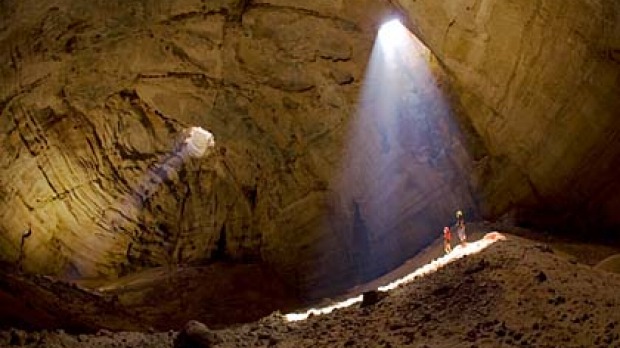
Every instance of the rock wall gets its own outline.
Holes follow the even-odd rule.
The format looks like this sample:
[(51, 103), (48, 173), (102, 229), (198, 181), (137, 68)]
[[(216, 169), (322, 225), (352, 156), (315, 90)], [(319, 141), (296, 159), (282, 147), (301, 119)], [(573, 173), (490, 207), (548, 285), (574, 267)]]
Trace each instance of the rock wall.
[[(259, 262), (270, 265), (306, 296), (321, 297), (383, 273), (416, 252), (451, 222), (454, 209), (464, 209), (468, 218), (481, 214), (492, 219), (512, 210), (520, 221), (553, 226), (618, 227), (620, 142), (619, 5), (610, 1), (572, 1), (548, 0), (517, 2), (505, 0), (393, 1), (405, 13), (409, 26), (437, 56), (437, 61), (412, 37), (395, 42), (377, 40), (379, 25), (394, 12), (388, 3), (372, 0), (358, 2), (332, 1), (148, 0), (129, 2), (44, 1), (5, 1), (0, 4), (0, 249), (2, 260), (31, 272), (76, 277), (114, 277), (157, 265)], [(181, 150), (189, 128), (197, 126), (215, 134), (216, 147), (204, 158), (190, 158)], [(387, 48), (407, 42), (408, 46), (391, 53)]]
[[(126, 2), (61, 0), (53, 1), (2, 1), (0, 13), (0, 152), (0, 256), (30, 272), (54, 274), (69, 277), (114, 277), (154, 265), (201, 264), (219, 261), (268, 263), (307, 296), (322, 296), (383, 272), (412, 255), (449, 223), (456, 207), (475, 215), (476, 205), (470, 193), (476, 188), (467, 143), (443, 93), (441, 70), (427, 54), (402, 61), (423, 74), (405, 74), (392, 82), (400, 87), (390, 109), (377, 108), (385, 81), (367, 80), (378, 26), (391, 10), (384, 2), (302, 1), (282, 0), (260, 1), (150, 0)], [(203, 127), (215, 135), (216, 148), (207, 156), (199, 159), (185, 157), (180, 149), (189, 127)], [(21, 237), (29, 225), (32, 232), (28, 238)]]
[(585, 1), (539, 0), (518, 1), (502, 0), (463, 0), (440, 2), (429, 0), (394, 0), (410, 20), (410, 25), (437, 56), (452, 77), (465, 113), (487, 148), (489, 156), (476, 165), (482, 185), (479, 198), (481, 209), (486, 216), (494, 217), (512, 210), (520, 221), (545, 226), (563, 227), (591, 237), (597, 234), (613, 235), (620, 225), (620, 185), (618, 181), (620, 162), (620, 4), (607, 0)]

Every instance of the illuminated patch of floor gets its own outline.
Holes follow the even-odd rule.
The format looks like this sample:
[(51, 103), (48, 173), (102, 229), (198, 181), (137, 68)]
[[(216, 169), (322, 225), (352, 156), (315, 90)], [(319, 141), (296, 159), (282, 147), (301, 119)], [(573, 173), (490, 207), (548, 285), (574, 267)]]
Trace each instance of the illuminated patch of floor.
[[(379, 287), (378, 290), (384, 292), (394, 289), (402, 285), (410, 282), (419, 277), (432, 273), (448, 264), (465, 256), (478, 253), (497, 241), (504, 240), (505, 236), (497, 232), (490, 232), (481, 239), (474, 242), (468, 243), (464, 246), (460, 245), (455, 247), (452, 252), (442, 257), (438, 258), (423, 266), (411, 273), (384, 286)], [(330, 313), (336, 309), (348, 307), (354, 304), (362, 301), (362, 295), (360, 295), (323, 308), (312, 308), (303, 313), (292, 313), (284, 315), (286, 321), (298, 321), (307, 319), (311, 315), (320, 315)]]

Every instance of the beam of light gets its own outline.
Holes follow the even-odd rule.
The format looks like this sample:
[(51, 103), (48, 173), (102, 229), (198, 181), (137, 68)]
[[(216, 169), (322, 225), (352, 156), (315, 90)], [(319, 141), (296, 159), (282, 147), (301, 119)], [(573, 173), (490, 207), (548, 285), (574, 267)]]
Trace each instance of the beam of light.
[[(199, 127), (193, 127), (182, 130), (177, 139), (173, 139), (174, 145), (170, 152), (160, 157), (158, 161), (152, 165), (133, 183), (128, 183), (127, 193), (117, 199), (104, 199), (108, 208), (102, 208), (101, 218), (83, 222), (60, 217), (59, 221), (70, 226), (74, 223), (81, 231), (108, 231), (113, 233), (81, 233), (79, 239), (73, 243), (65, 243), (61, 246), (66, 254), (73, 255), (82, 247), (87, 248), (88, 254), (78, 259), (71, 259), (61, 276), (68, 280), (73, 280), (99, 277), (103, 274), (109, 274), (110, 260), (116, 260), (117, 256), (127, 249), (127, 245), (135, 238), (134, 231), (127, 228), (128, 225), (138, 226), (143, 207), (157, 191), (164, 182), (174, 179), (185, 162), (191, 158), (198, 158), (206, 155), (215, 147), (215, 140), (213, 134)], [(102, 197), (110, 197), (109, 192), (96, 192), (81, 195), (77, 192), (70, 192), (72, 199), (67, 201), (68, 206), (74, 200), (90, 203), (82, 205), (88, 209), (91, 205), (97, 208), (101, 207)], [(95, 215), (99, 213), (98, 209), (86, 213)]]
[(119, 218), (123, 218), (123, 220), (135, 221), (144, 205), (157, 191), (158, 187), (164, 182), (172, 179), (177, 176), (179, 170), (189, 157), (195, 158), (199, 158), (205, 155), (207, 151), (214, 148), (215, 144), (215, 140), (213, 134), (199, 127), (192, 127), (182, 132), (183, 140), (171, 152), (163, 157), (159, 163), (148, 169), (141, 180), (135, 185), (127, 196), (122, 199), (120, 205), (114, 209), (118, 214), (117, 219), (112, 221), (112, 227), (118, 227)]
[(465, 245), (458, 245), (448, 254), (442, 257), (438, 258), (419, 268), (415, 271), (395, 281), (384, 286), (379, 287), (378, 290), (384, 292), (394, 289), (410, 282), (419, 277), (430, 274), (447, 265), (448, 264), (466, 256), (479, 253), (494, 243), (501, 240), (506, 240), (505, 236), (497, 232), (490, 232), (482, 239), (472, 243), (468, 243)]
[(398, 19), (393, 19), (383, 24), (380, 28), (378, 34), (378, 41), (381, 45), (385, 53), (391, 58), (398, 53), (399, 48), (401, 48), (410, 44), (409, 32), (401, 23)]
[(392, 19), (382, 25), (380, 29), (378, 34), (380, 41), (386, 42), (388, 41), (397, 43), (402, 40), (406, 39), (406, 34), (407, 36), (406, 30), (398, 19)]
[(360, 93), (357, 109), (349, 120), (340, 170), (330, 183), (338, 197), (334, 200), (335, 208), (345, 222), (333, 230), (344, 231), (340, 237), (346, 244), (358, 283), (374, 279), (387, 270), (397, 267), (416, 252), (426, 247), (447, 222), (441, 217), (452, 218), (455, 209), (475, 206), (468, 183), (468, 155), (465, 151), (466, 145), (453, 116), (451, 107), (438, 82), (442, 75), (429, 49), (396, 19), (380, 27), (369, 59)]
[(345, 308), (351, 306), (356, 303), (362, 302), (363, 296), (359, 295), (360, 296), (350, 298), (344, 301), (337, 303), (333, 305), (321, 308), (313, 308), (303, 313), (291, 313), (284, 316), (286, 320), (290, 322), (295, 321), (299, 321), (307, 319), (310, 315), (321, 315), (330, 313), (336, 309)]
[[(506, 240), (505, 236), (496, 231), (488, 233), (481, 239), (475, 242), (468, 243), (464, 246), (460, 245), (456, 246), (453, 251), (446, 255), (436, 259), (408, 274), (386, 285), (378, 287), (377, 290), (383, 292), (388, 292), (413, 281), (418, 278), (428, 275), (453, 262), (466, 256), (479, 253), (496, 242)], [(320, 308), (312, 308), (302, 313), (292, 313), (284, 315), (285, 320), (289, 322), (305, 320), (312, 315), (321, 315), (330, 313), (334, 310), (349, 307), (357, 303), (362, 302), (364, 296), (360, 295), (326, 307)]]
[(196, 158), (202, 157), (208, 149), (215, 147), (215, 141), (212, 133), (209, 132), (200, 127), (193, 127), (189, 130), (189, 134), (183, 143), (187, 144), (185, 150), (189, 156)]
[(172, 139), (174, 145), (170, 152), (160, 157), (158, 161), (147, 169), (137, 181), (130, 185), (128, 192), (122, 197), (110, 204), (103, 214), (102, 218), (94, 223), (105, 231), (117, 232), (111, 235), (105, 234), (94, 234), (87, 237), (93, 239), (89, 244), (98, 246), (92, 250), (88, 264), (82, 264), (79, 268), (79, 274), (98, 275), (97, 265), (104, 264), (103, 260), (110, 259), (110, 253), (119, 253), (119, 251), (127, 248), (127, 244), (135, 237), (133, 228), (129, 230), (127, 226), (134, 226), (140, 223), (139, 219), (143, 209), (153, 195), (157, 193), (163, 183), (175, 179), (183, 165), (191, 158), (199, 158), (207, 155), (215, 148), (215, 140), (213, 134), (199, 127), (191, 127), (182, 131), (176, 140)]

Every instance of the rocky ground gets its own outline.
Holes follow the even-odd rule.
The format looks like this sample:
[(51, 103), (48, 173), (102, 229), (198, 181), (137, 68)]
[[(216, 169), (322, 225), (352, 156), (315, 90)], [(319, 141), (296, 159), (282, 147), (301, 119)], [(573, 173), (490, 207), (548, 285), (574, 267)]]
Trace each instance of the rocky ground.
[[(19, 327), (27, 330), (62, 329), (74, 333), (94, 333), (101, 329), (116, 331), (163, 331), (180, 328), (190, 319), (200, 320), (211, 327), (225, 327), (235, 324), (255, 321), (276, 310), (300, 305), (292, 290), (286, 287), (274, 274), (257, 264), (220, 264), (198, 267), (155, 268), (111, 281), (66, 281), (46, 276), (31, 276), (0, 272), (0, 328)], [(226, 273), (228, 277), (217, 277)]]
[(458, 259), (439, 270), (386, 293), (380, 293), (377, 303), (352, 306), (323, 315), (310, 316), (307, 320), (287, 322), (278, 311), (258, 321), (215, 331), (198, 322), (192, 320), (180, 331), (113, 332), (101, 330), (93, 334), (70, 334), (63, 331), (49, 331), (29, 332), (13, 329), (0, 332), (0, 346), (14, 345), (62, 347), (159, 347), (184, 346), (251, 347), (256, 346), (297, 347), (333, 346), (340, 347), (395, 347), (399, 346), (428, 347), (620, 347), (620, 298), (617, 291), (620, 286), (620, 275), (593, 268), (555, 251), (547, 244), (507, 234), (506, 238), (477, 253)]

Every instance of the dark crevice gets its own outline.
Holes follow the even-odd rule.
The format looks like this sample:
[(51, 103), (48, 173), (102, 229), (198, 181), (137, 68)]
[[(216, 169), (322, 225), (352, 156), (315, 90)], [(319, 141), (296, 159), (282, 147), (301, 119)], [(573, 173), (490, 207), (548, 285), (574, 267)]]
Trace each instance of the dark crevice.
[(251, 208), (253, 211), (256, 207), (258, 198), (257, 195), (257, 188), (255, 184), (255, 186), (251, 186), (243, 185), (242, 187), (242, 191)]
[(122, 160), (141, 161), (146, 161), (157, 157), (156, 154), (150, 153), (144, 153), (129, 149), (117, 142), (115, 142), (114, 145), (115, 149), (117, 149)]
[(52, 183), (46, 172), (43, 167), (39, 164), (37, 166), (41, 173), (45, 179), (48, 185), (52, 190), (55, 194), (57, 196), (60, 194)]
[(266, 3), (254, 4), (249, 1), (244, 11), (255, 9), (261, 9), (283, 11), (287, 11), (317, 18), (329, 20), (334, 22), (338, 24), (343, 29), (350, 31), (361, 32), (362, 30), (357, 24), (348, 20), (339, 17), (326, 15), (319, 12), (308, 9), (301, 8), (293, 6), (281, 5), (277, 5)]
[(216, 249), (213, 254), (213, 260), (218, 261), (222, 261), (228, 259), (228, 256), (226, 250), (227, 243), (226, 232), (226, 224), (224, 223), (221, 227), (218, 240), (217, 239), (216, 245)]
[[(187, 202), (191, 195), (192, 191), (189, 185), (186, 185), (186, 189), (184, 194), (181, 200), (179, 214), (177, 221), (176, 232), (173, 243), (174, 247), (173, 249), (173, 253), (176, 253), (176, 258), (178, 263), (183, 263), (182, 253), (183, 249), (182, 246), (182, 242), (183, 224), (185, 211)], [(186, 170), (181, 170), (179, 173), (180, 182), (187, 182), (186, 176), (187, 174)], [(175, 259), (175, 255), (171, 255), (171, 259)]]
[(195, 18), (202, 18), (213, 15), (226, 15), (230, 12), (228, 9), (223, 7), (215, 9), (207, 9), (204, 5), (201, 11), (191, 11), (175, 15), (161, 22), (163, 24), (172, 24), (173, 22), (177, 22), (184, 21)]
[(244, 14), (252, 3), (252, 0), (241, 0), (237, 2), (237, 3), (228, 14), (226, 18), (228, 23), (229, 22), (233, 22), (240, 23)]

